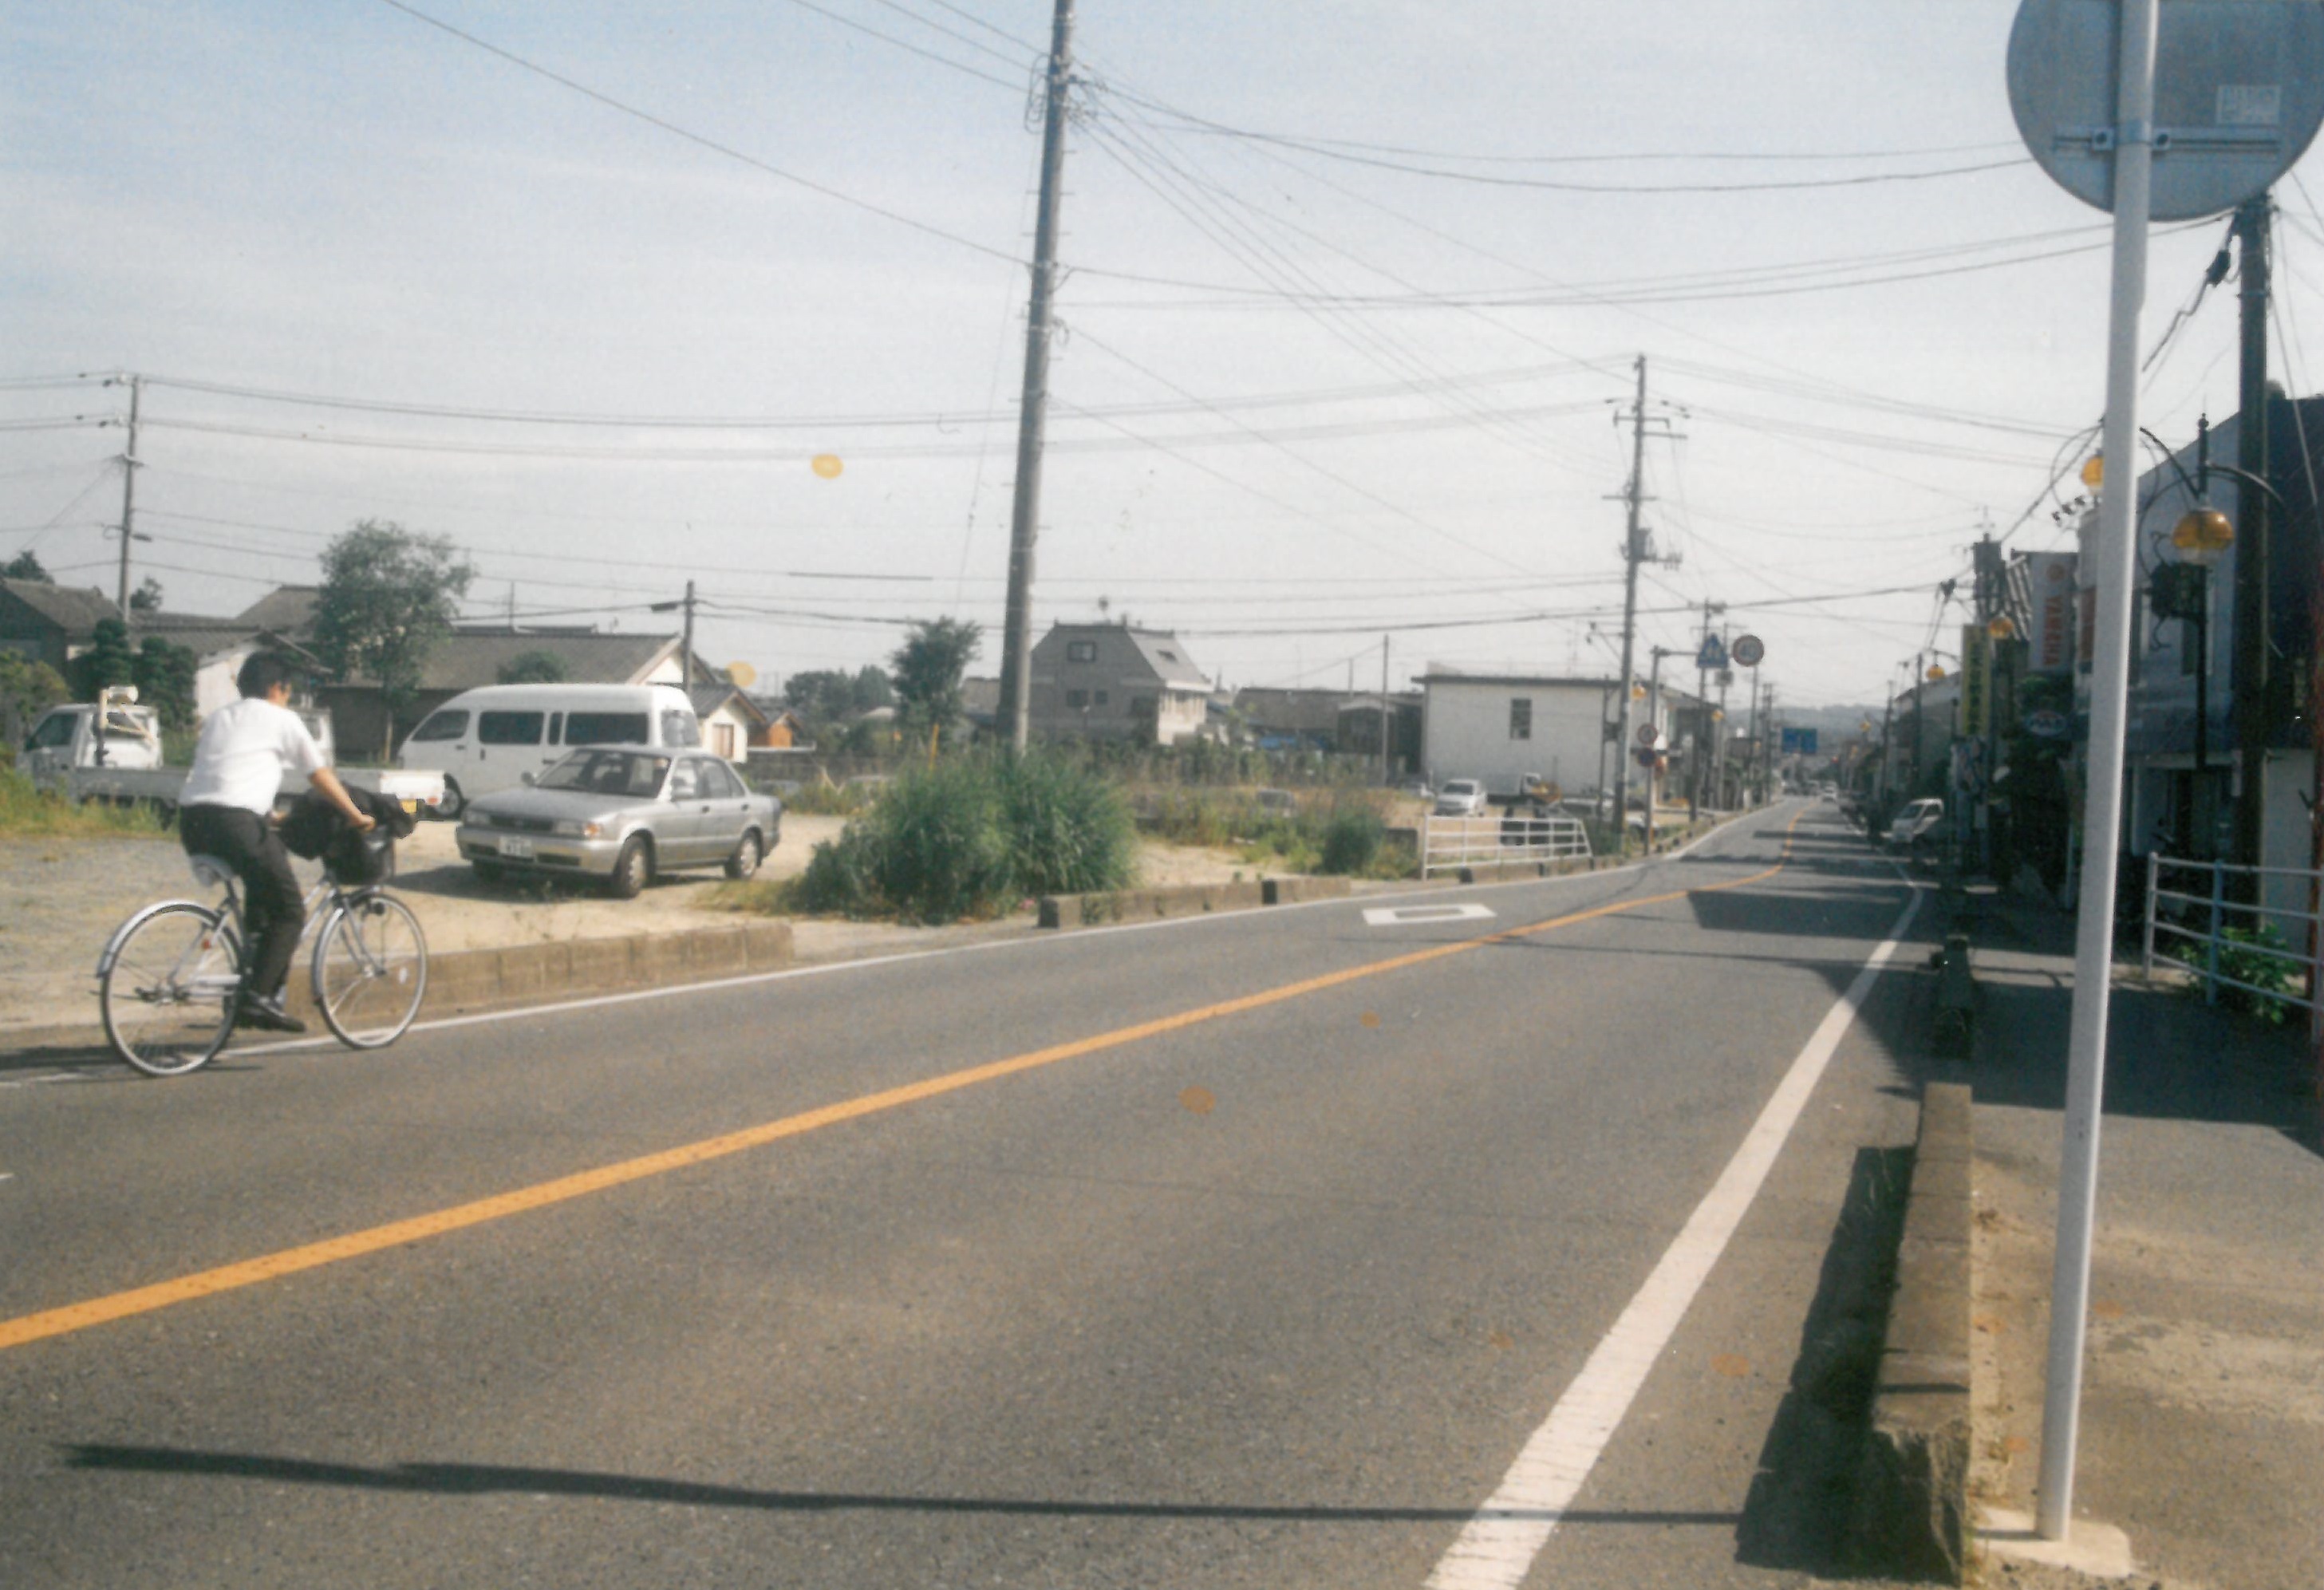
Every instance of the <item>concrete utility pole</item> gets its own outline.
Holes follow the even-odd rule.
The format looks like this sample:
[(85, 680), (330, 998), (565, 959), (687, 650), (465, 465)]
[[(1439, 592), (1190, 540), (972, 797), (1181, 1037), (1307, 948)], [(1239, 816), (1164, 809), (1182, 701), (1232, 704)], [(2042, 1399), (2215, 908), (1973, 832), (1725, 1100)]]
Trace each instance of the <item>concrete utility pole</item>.
[(1634, 674), (1638, 565), (1653, 559), (1649, 534), (1641, 522), (1642, 504), (1648, 499), (1643, 490), (1643, 443), (1648, 420), (1646, 410), (1646, 362), (1643, 354), (1636, 359), (1636, 393), (1629, 419), (1633, 430), (1633, 466), (1628, 484), (1619, 496), (1628, 505), (1625, 547), (1625, 601), (1617, 735), (1620, 749), (1614, 773), (1614, 819), (1618, 836), (1626, 824), (1631, 731), (1631, 696)]
[(137, 448), (142, 376), (133, 375), (129, 378), (130, 402), (124, 466), (124, 504), (121, 523), (116, 604), (124, 625), (131, 622), (130, 586), (132, 541), (134, 538), (134, 485), (137, 469), (141, 467)]
[(684, 611), (681, 649), (681, 677), (684, 688), (690, 691), (694, 681), (693, 661), (695, 653), (694, 642), (696, 600), (695, 581), (688, 579), (683, 599), (652, 604), (650, 610), (654, 612)]
[(1392, 715), (1389, 696), (1389, 668), (1390, 636), (1384, 634), (1382, 642), (1380, 716), (1381, 756), (1381, 782), (1385, 788), (1392, 780), (1391, 727)]
[[(1696, 697), (1697, 729), (1694, 764), (1690, 770), (1691, 782), (1698, 809), (1708, 809), (1711, 804), (1710, 784), (1712, 726), (1709, 720), (1708, 670), (1699, 666)], [(1709, 642), (1714, 614), (1724, 613), (1725, 605), (1706, 598), (1703, 604), (1703, 618), (1698, 652)]]
[[(2269, 255), (2272, 199), (2264, 193), (2237, 208), (2233, 229), (2239, 242), (2240, 374), (2239, 381), (2238, 467), (2247, 479), (2237, 482), (2239, 512), (2234, 549), (2234, 718), (2236, 749), (2232, 858), (2238, 865), (2262, 866), (2267, 743), (2271, 715), (2269, 633), (2270, 505), (2265, 493), (2247, 482), (2270, 480), (2266, 323), (2270, 285)], [(2247, 876), (2236, 882), (2239, 891), (2257, 882)], [(2244, 897), (2257, 900), (2255, 887)]]
[(1055, 0), (1052, 48), (1047, 68), (1044, 136), (1022, 395), (1005, 614), (999, 718), (1013, 752), (1023, 753), (1028, 741), (1031, 599), (1038, 509), (1056, 249), (1071, 67), (1073, 0)]

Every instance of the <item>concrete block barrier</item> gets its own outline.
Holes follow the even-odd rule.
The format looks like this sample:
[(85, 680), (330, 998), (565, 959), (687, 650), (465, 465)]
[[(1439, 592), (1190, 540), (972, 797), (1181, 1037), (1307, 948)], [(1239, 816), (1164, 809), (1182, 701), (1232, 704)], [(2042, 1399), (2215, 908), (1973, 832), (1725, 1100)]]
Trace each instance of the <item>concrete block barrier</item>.
[[(540, 1003), (655, 986), (678, 985), (783, 968), (793, 959), (792, 929), (787, 920), (750, 920), (673, 933), (541, 942), (521, 946), (430, 954), (420, 1020), (523, 1004)], [(290, 1009), (312, 1023), (319, 1021), (302, 967), (287, 989)]]
[(1287, 877), (1228, 883), (1203, 884), (1061, 896), (1042, 896), (1037, 901), (1038, 924), (1046, 930), (1245, 910), (1314, 900), (1346, 897), (1351, 892), (1351, 881), (1343, 877)]
[(1973, 1233), (1971, 1094), (1960, 1085), (1932, 1084), (1925, 1087), (1887, 1327), (1857, 1485), (1857, 1539), (1862, 1562), (1882, 1573), (1960, 1585), (1968, 1569), (1973, 1522), (1967, 1493), (1972, 1443), (1970, 1364)]

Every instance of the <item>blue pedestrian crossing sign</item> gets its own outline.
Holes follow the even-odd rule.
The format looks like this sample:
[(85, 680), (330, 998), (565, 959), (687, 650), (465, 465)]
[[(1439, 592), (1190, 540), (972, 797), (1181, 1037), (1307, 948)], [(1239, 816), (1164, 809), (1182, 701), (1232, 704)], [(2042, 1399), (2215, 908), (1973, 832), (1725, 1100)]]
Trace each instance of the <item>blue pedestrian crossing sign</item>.
[(1718, 634), (1708, 634), (1704, 638), (1697, 655), (1697, 666), (1699, 670), (1710, 671), (1725, 670), (1727, 666), (1727, 652), (1722, 639)]

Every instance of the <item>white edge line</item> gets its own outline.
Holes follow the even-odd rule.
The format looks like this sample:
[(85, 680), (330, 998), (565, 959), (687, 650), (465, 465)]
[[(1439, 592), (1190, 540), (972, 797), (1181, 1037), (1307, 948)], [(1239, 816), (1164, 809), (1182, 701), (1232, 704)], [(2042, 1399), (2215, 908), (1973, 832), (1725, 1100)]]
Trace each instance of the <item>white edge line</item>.
[(1916, 888), (1896, 922), (1800, 1051), (1718, 1179), (1541, 1426), (1533, 1433), (1491, 1497), (1471, 1518), (1425, 1582), (1429, 1590), (1512, 1590), (1520, 1585), (1577, 1495), (1757, 1196), (1812, 1092), (1884, 966), (1896, 951), (1923, 897)]
[[(979, 952), (1063, 944), (1111, 935), (1235, 921), (1256, 916), (1356, 904), (1364, 897), (1341, 896), (1239, 911), (1211, 913), (1060, 931), (1031, 932), (1028, 936), (800, 966), (417, 1021), (409, 1033), (438, 1031), (793, 979)], [(1454, 885), (1399, 894), (1399, 901), (1415, 901), (1479, 890), (1536, 887), (1600, 879), (1656, 863), (1678, 859), (1694, 848), (1733, 829), (1732, 821), (1699, 837), (1683, 848), (1611, 867), (1542, 878), (1508, 880), (1485, 884)], [(339, 1049), (337, 1040), (321, 1036), (231, 1048), (219, 1058)]]

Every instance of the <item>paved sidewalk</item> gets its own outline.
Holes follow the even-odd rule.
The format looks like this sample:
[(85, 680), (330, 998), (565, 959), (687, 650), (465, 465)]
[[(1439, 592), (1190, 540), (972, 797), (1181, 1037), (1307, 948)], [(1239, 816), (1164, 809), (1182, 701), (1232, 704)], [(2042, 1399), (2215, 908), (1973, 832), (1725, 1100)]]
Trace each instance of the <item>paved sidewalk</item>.
[[(2212, 1590), (2324, 1585), (2324, 1527), (2318, 1522), (2324, 1460), (2324, 1151), (2303, 1015), (2275, 1028), (2118, 967), (2112, 1007), (2091, 1309), (2075, 1499), (2077, 1514), (2126, 1530), (2140, 1572), (2127, 1583)], [(2072, 959), (2072, 919), (2018, 901), (1989, 901), (1976, 936), (1981, 1006), (1975, 1057), (1954, 1075), (1974, 1086), (1978, 1239), (1977, 1325), (1981, 1485), (1987, 1502), (2031, 1514), (2038, 1465)], [(1986, 1584), (2052, 1586), (2096, 1582), (1993, 1560)]]

